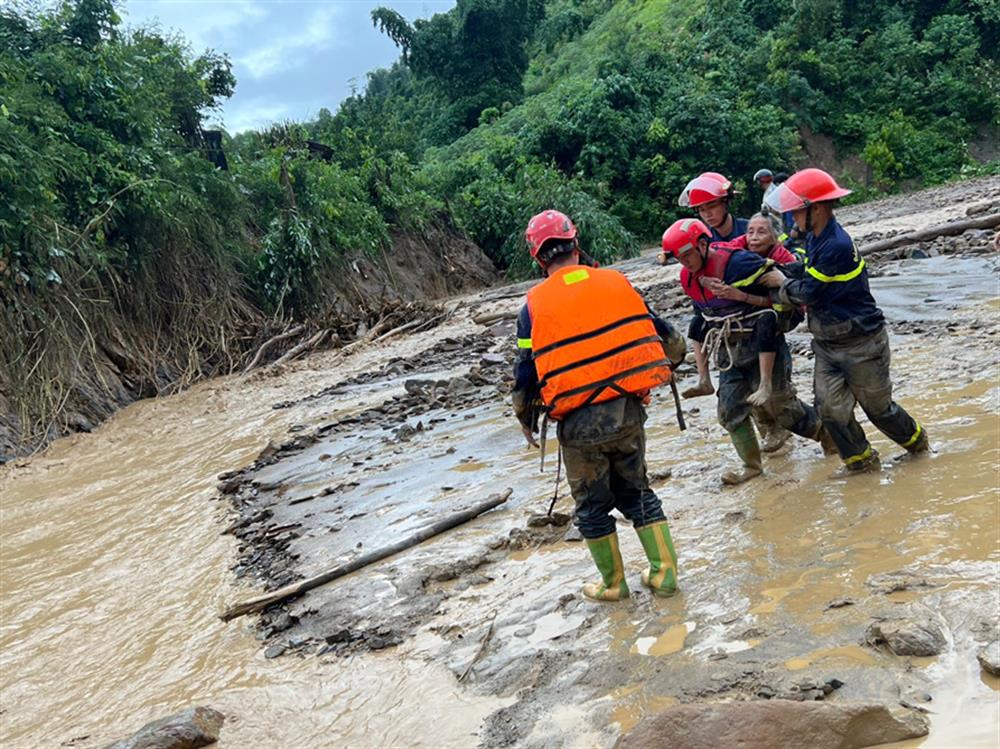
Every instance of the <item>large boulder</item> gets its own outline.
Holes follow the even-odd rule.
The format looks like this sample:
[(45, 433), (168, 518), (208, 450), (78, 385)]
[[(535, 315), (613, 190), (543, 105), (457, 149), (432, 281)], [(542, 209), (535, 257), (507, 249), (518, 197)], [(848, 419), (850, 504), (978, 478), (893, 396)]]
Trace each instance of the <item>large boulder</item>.
[(198, 749), (216, 742), (225, 719), (223, 714), (209, 707), (197, 706), (168, 717), (148, 723), (132, 736), (109, 745), (104, 749)]
[(927, 735), (929, 723), (923, 714), (907, 711), (893, 714), (884, 704), (801, 702), (782, 700), (753, 702), (701, 703), (674, 706), (643, 720), (638, 726), (617, 741), (616, 749), (781, 749), (856, 749)]

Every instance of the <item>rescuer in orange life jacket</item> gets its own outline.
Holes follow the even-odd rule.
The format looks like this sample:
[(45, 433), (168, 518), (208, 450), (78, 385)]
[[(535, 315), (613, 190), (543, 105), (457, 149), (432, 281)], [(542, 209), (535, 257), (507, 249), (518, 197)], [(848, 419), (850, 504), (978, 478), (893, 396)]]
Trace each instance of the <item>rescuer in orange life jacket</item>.
[(649, 562), (641, 581), (657, 595), (670, 596), (677, 590), (676, 556), (661, 502), (648, 485), (645, 458), (645, 403), (652, 388), (671, 381), (671, 366), (683, 360), (686, 346), (683, 337), (651, 311), (644, 300), (620, 272), (581, 265), (576, 227), (566, 215), (550, 209), (532, 218), (525, 233), (531, 254), (547, 277), (530, 290), (517, 322), (518, 359), (515, 365), (514, 409), (528, 443), (534, 447), (540, 409), (558, 423), (558, 435), (567, 476), (576, 505), (574, 519), (602, 576), (600, 581), (583, 586), (584, 596), (597, 601), (616, 601), (629, 596), (612, 509), (620, 510), (634, 525)]

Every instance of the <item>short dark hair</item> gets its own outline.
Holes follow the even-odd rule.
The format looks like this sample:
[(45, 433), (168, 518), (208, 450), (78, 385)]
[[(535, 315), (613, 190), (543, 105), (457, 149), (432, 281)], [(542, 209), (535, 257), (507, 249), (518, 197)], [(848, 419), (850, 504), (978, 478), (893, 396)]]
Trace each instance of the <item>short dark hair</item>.
[(544, 242), (538, 252), (538, 260), (543, 264), (548, 264), (557, 256), (570, 253), (578, 249), (577, 240), (557, 239), (549, 239)]

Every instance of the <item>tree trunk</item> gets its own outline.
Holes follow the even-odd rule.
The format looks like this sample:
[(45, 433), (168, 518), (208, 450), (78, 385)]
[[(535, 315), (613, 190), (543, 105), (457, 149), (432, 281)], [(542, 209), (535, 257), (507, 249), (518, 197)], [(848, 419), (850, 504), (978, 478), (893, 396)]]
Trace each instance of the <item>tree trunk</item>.
[(988, 229), (1000, 226), (1000, 212), (986, 216), (970, 219), (965, 219), (937, 225), (913, 232), (866, 244), (859, 248), (859, 252), (862, 256), (891, 249), (916, 242), (932, 240), (942, 236), (954, 236), (971, 229)]

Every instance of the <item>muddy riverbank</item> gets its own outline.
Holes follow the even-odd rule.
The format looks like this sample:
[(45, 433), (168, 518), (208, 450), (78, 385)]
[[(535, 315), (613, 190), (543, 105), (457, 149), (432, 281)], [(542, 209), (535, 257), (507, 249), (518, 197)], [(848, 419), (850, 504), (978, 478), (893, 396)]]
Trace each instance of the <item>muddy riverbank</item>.
[[(681, 563), (681, 595), (653, 600), (638, 583), (642, 549), (627, 526), (620, 528), (633, 599), (611, 607), (585, 602), (578, 587), (594, 573), (585, 549), (564, 526), (531, 526), (553, 495), (557, 447), (551, 438), (545, 474), (515, 428), (507, 401), (516, 299), (494, 290), (471, 298), (444, 326), (339, 357), (333, 352), (246, 378), (221, 378), (175, 397), (132, 405), (94, 433), (61, 440), (31, 462), (8, 467), (2, 476), (4, 610), (0, 662), (4, 736), (14, 746), (96, 746), (193, 702), (211, 703), (229, 716), (219, 745), (372, 746), (609, 746), (644, 717), (673, 704), (784, 698), (831, 702), (873, 701), (930, 715), (932, 736), (909, 746), (995, 746), (999, 679), (982, 673), (975, 654), (997, 633), (998, 337), (1000, 330), (997, 259), (979, 236), (937, 258), (880, 258), (873, 288), (892, 323), (896, 397), (927, 425), (935, 453), (920, 460), (906, 460), (880, 435), (873, 441), (886, 458), (883, 473), (845, 479), (815, 446), (797, 440), (766, 460), (764, 478), (724, 491), (717, 476), (732, 458), (709, 397), (685, 402), (689, 431), (678, 433), (668, 393), (657, 395), (649, 413), (650, 468), (672, 524)], [(260, 617), (223, 624), (215, 617), (226, 604), (392, 542), (424, 524), (508, 486), (515, 492), (504, 508)], [(632, 279), (676, 325), (687, 317), (672, 274), (645, 257), (623, 264)], [(870, 634), (872, 623), (908, 621), (940, 632), (939, 655), (896, 655)], [(963, 192), (942, 212), (939, 195), (911, 198), (910, 226), (960, 216), (976, 201)], [(796, 385), (809, 394), (808, 339), (797, 334)], [(872, 231), (877, 205), (843, 214), (851, 231)], [(557, 510), (568, 513), (572, 505), (564, 482)], [(472, 321), (481, 314), (499, 317), (487, 326)]]

